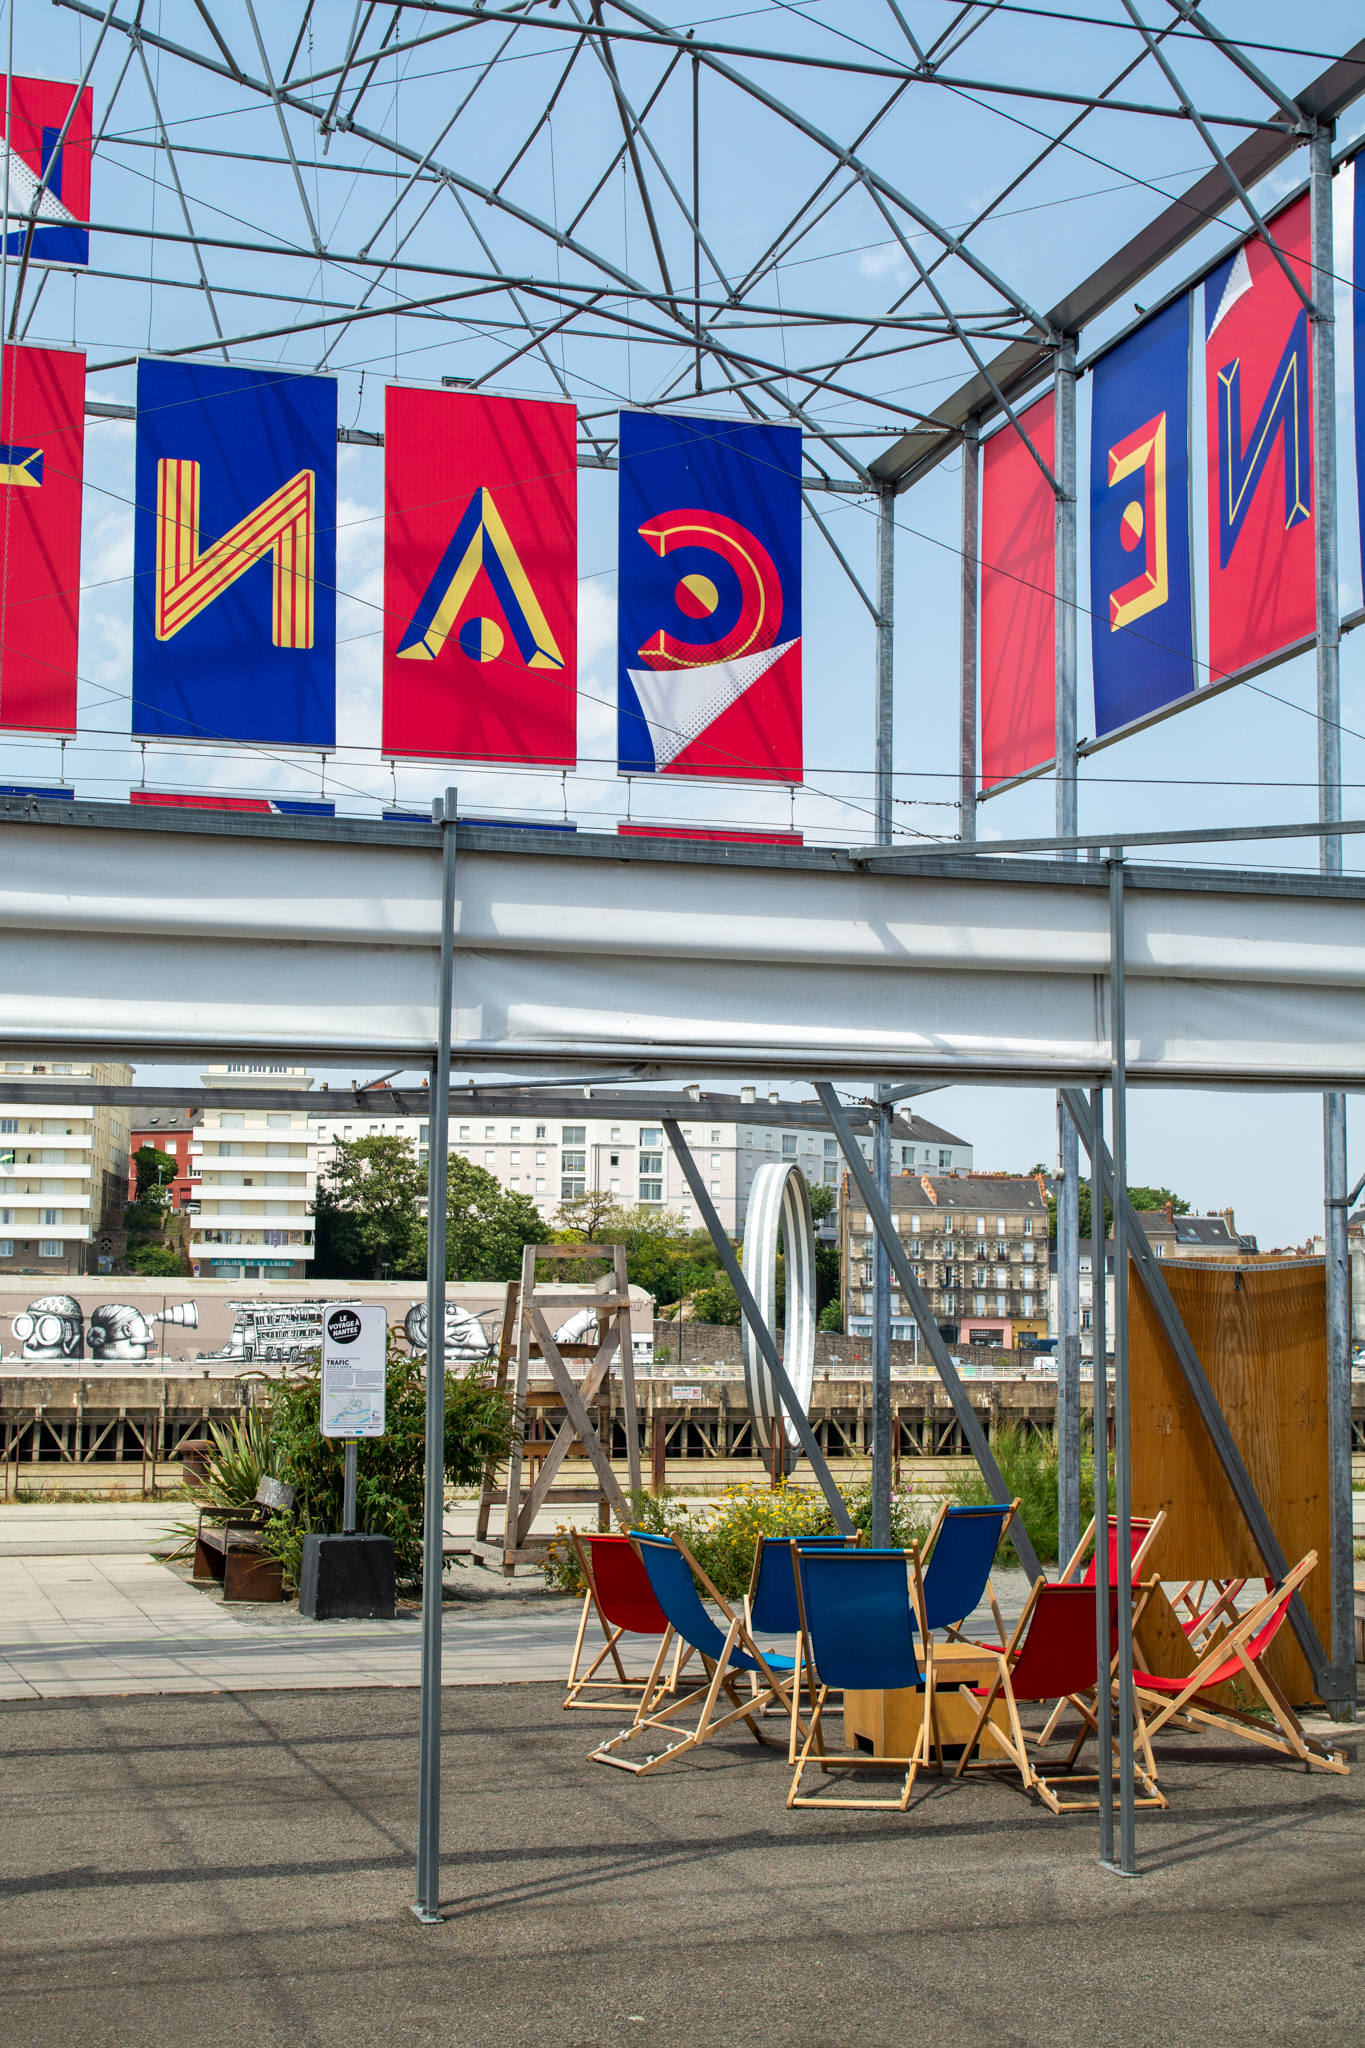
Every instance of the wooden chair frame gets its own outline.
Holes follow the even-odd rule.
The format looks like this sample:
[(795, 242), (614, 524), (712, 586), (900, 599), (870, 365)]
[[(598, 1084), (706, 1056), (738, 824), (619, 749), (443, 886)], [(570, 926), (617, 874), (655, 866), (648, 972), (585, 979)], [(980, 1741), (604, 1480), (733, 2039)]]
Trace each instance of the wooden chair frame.
[[(1174, 1697), (1142, 1683), (1145, 1673), (1135, 1673), (1135, 1696), (1157, 1710), (1148, 1727), (1151, 1735), (1172, 1724), (1188, 1730), (1204, 1727), (1235, 1734), (1302, 1763), (1307, 1770), (1314, 1767), (1349, 1776), (1350, 1767), (1344, 1758), (1304, 1730), (1296, 1712), (1258, 1658), (1248, 1655), (1248, 1642), (1265, 1625), (1278, 1606), (1301, 1585), (1317, 1564), (1317, 1553), (1310, 1550), (1276, 1587), (1242, 1616), (1228, 1634), (1204, 1650), (1194, 1673)], [(1256, 1715), (1212, 1702), (1200, 1706), (1199, 1698), (1211, 1676), (1235, 1655), (1247, 1679), (1269, 1711), (1280, 1733), (1277, 1738)]]
[[(1006, 1649), (999, 1654), (999, 1667), (979, 1706), (976, 1724), (954, 1774), (960, 1779), (969, 1768), (995, 1768), (997, 1760), (981, 1757), (972, 1765), (983, 1736), (988, 1734), (1019, 1770), (1026, 1792), (1038, 1796), (1054, 1815), (1098, 1810), (1099, 1773), (1074, 1773), (1072, 1767), (1088, 1734), (1099, 1732), (1097, 1712), (1078, 1696), (1063, 1697), (1049, 1722), (1049, 1728), (1070, 1699), (1082, 1716), (1081, 1728), (1062, 1767), (1067, 1785), (1096, 1784), (1095, 1799), (1069, 1800), (1060, 1797), (1049, 1777), (1038, 1771), (1031, 1758), (1009, 1674), (1040, 1594), (1048, 1583), (1042, 1578), (1036, 1580)], [(1142, 1792), (1134, 1804), (1147, 1808), (1166, 1808), (1169, 1803), (1159, 1787), (1146, 1724), (1135, 1688), (1134, 1705), (1134, 1747), (1144, 1760), (1137, 1772)], [(1009, 1736), (988, 1717), (997, 1699), (1003, 1695), (1009, 1719)], [(972, 1689), (960, 1687), (963, 1698), (975, 1699)], [(1111, 1748), (1117, 1757), (1119, 1744), (1112, 1739)]]
[[(585, 1577), (586, 1591), (568, 1677), (568, 1691), (562, 1705), (564, 1710), (616, 1711), (628, 1702), (620, 1696), (627, 1693), (638, 1704), (651, 1680), (648, 1676), (628, 1676), (617, 1647), (626, 1629), (610, 1623), (602, 1607), (595, 1584), (590, 1549), (584, 1545), (577, 1530), (570, 1532)], [(595, 1612), (606, 1642), (589, 1667), (580, 1676), (579, 1669), (588, 1623)], [(680, 1675), (692, 1655), (691, 1647), (678, 1638), (671, 1671), (661, 1690), (675, 1695)], [(618, 1676), (599, 1679), (596, 1674), (610, 1656)], [(665, 1654), (675, 1633), (670, 1624), (665, 1629), (660, 1647)]]
[[(921, 1550), (922, 1568), (919, 1583), (932, 1561), (932, 1552), (947, 1517), (951, 1503), (941, 1503)], [(991, 1580), (988, 1576), (985, 1591), (1003, 1648), (1009, 1638)], [(1009, 1512), (1001, 1525), (999, 1541), (1003, 1540), (1020, 1509), (1022, 1497), (1016, 1497), (1009, 1503)], [(925, 1611), (922, 1590), (915, 1610), (922, 1642), (925, 1636), (924, 1625)], [(949, 1640), (970, 1641), (959, 1627), (947, 1627), (945, 1633)]]
[[(1166, 1510), (1159, 1509), (1137, 1549), (1131, 1556), (1130, 1585), (1136, 1585), (1141, 1564), (1155, 1541), (1166, 1518)], [(1080, 1696), (1059, 1701), (1041, 1732), (1034, 1738), (1037, 1746), (1047, 1746), (1052, 1740), (1067, 1705), (1073, 1705), (1084, 1719), (1089, 1711)], [(1093, 1517), (1064, 1571), (1059, 1573), (1057, 1584), (1072, 1583), (1072, 1575), (1084, 1561), (1088, 1549), (1092, 1547), (1097, 1526), (1097, 1517)], [(1116, 1668), (1116, 1653), (1111, 1668)]]
[[(742, 1617), (725, 1601), (679, 1537), (671, 1539), (726, 1621), (727, 1631), (719, 1659), (697, 1649), (707, 1681), (658, 1711), (658, 1703), (669, 1691), (661, 1676), (667, 1652), (667, 1637), (662, 1641), (632, 1724), (589, 1753), (589, 1759), (645, 1776), (700, 1745), (737, 1720), (743, 1720), (759, 1744), (770, 1746), (755, 1717), (770, 1699), (784, 1712), (796, 1713), (782, 1680), (769, 1666), (746, 1628)], [(731, 1671), (730, 1659), (737, 1649), (756, 1661), (766, 1684), (757, 1698), (743, 1699), (736, 1688), (735, 1677), (748, 1674)], [(620, 1749), (646, 1731), (682, 1736), (640, 1762), (619, 1753)], [(680, 1731), (672, 1724), (697, 1702), (701, 1702), (696, 1726)], [(722, 1691), (730, 1703), (728, 1711), (716, 1713)]]
[[(935, 1709), (932, 1640), (921, 1639), (925, 1650), (922, 1674), (925, 1704), (918, 1734), (909, 1757), (869, 1756), (841, 1751), (831, 1758), (824, 1746), (823, 1717), (832, 1687), (820, 1680), (812, 1648), (798, 1561), (794, 1550), (793, 1563), (802, 1628), (802, 1648), (798, 1671), (804, 1664), (811, 1703), (810, 1725), (800, 1755), (796, 1756), (797, 1722), (794, 1710), (789, 1760), (794, 1770), (786, 1801), (788, 1810), (798, 1807), (906, 1812), (919, 1768), (927, 1763), (931, 1745), (937, 1751), (940, 1776), (943, 1762)], [(887, 1799), (835, 1797), (800, 1793), (803, 1773), (812, 1761), (818, 1762), (822, 1773), (844, 1769), (906, 1767), (899, 1796)], [(904, 1554), (913, 1579), (916, 1615), (922, 1617), (924, 1610), (919, 1548), (914, 1544)]]

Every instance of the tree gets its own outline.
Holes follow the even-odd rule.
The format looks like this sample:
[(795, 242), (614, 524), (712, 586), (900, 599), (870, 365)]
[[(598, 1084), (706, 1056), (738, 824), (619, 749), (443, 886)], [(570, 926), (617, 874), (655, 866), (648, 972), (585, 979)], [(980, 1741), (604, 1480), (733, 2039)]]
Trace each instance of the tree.
[(350, 1221), (352, 1243), (373, 1261), (373, 1279), (382, 1279), (384, 1263), (399, 1264), (409, 1254), (420, 1222), (420, 1201), (426, 1191), (426, 1174), (408, 1141), (398, 1136), (373, 1135), (336, 1142), (333, 1155), (318, 1177), (317, 1213), (338, 1212)]
[(566, 1199), (559, 1208), (557, 1219), (558, 1241), (595, 1243), (620, 1241), (618, 1230), (613, 1227), (623, 1215), (618, 1198), (603, 1189), (589, 1189), (579, 1196)]
[(151, 1144), (143, 1144), (133, 1156), (136, 1175), (136, 1200), (138, 1204), (164, 1210), (169, 1206), (168, 1188), (175, 1178), (178, 1170), (176, 1157)]
[[(532, 1199), (516, 1191), (505, 1191), (494, 1176), (457, 1154), (451, 1154), (448, 1167), (446, 1276), (450, 1281), (507, 1280), (519, 1278), (523, 1245), (542, 1241), (546, 1235), (545, 1223)], [(419, 1223), (399, 1269), (407, 1275), (426, 1272), (426, 1224)]]
[(809, 1186), (810, 1205), (813, 1219), (817, 1223), (832, 1213), (836, 1207), (837, 1197), (834, 1189), (821, 1183), (816, 1183)]
[(738, 1297), (727, 1275), (718, 1270), (708, 1283), (696, 1289), (692, 1296), (694, 1316), (698, 1322), (717, 1325), (738, 1325), (741, 1320), (741, 1311)]
[(168, 1277), (181, 1275), (182, 1261), (178, 1250), (149, 1238), (141, 1238), (129, 1243), (124, 1263), (131, 1272), (151, 1277)]
[[(1160, 1210), (1170, 1203), (1174, 1215), (1189, 1214), (1191, 1204), (1168, 1189), (1129, 1185), (1128, 1195), (1134, 1209), (1140, 1212)], [(1088, 1179), (1082, 1177), (1078, 1190), (1079, 1236), (1084, 1241), (1092, 1236), (1092, 1217), (1090, 1183)], [(1049, 1233), (1055, 1237), (1057, 1225), (1057, 1199), (1054, 1195), (1049, 1198)], [(1105, 1199), (1105, 1235), (1112, 1235), (1113, 1223), (1112, 1201)]]
[(843, 1334), (843, 1314), (841, 1300), (836, 1296), (827, 1303), (820, 1315), (818, 1325), (819, 1330), (834, 1334)]

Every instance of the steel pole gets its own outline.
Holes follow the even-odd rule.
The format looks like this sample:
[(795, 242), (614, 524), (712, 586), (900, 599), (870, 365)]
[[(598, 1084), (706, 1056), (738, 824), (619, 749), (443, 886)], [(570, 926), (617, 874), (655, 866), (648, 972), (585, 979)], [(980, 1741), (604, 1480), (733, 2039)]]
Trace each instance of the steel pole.
[(879, 491), (876, 564), (877, 573), (875, 773), (875, 837), (878, 845), (892, 844), (893, 674), (894, 593), (894, 489), (887, 485)]
[(429, 1118), (426, 1405), (422, 1607), (422, 1647), (419, 1752), (419, 1816), (416, 1899), (413, 1910), (419, 1920), (429, 1925), (445, 1919), (439, 1908), (439, 1862), (444, 1511), (446, 1219), (457, 829), (457, 791), (448, 788), (443, 802), (432, 807), (442, 828), (442, 921), (437, 1002), (437, 1056), (432, 1072)]
[(960, 663), (961, 684), (959, 838), (966, 843), (976, 841), (978, 712), (979, 471), (980, 465), (979, 422), (973, 417), (966, 422), (963, 435), (962, 486), (961, 632)]
[[(890, 1261), (886, 1245), (879, 1233), (876, 1239), (872, 1388), (873, 1436), (871, 1541), (876, 1548), (890, 1546), (890, 1503), (892, 1472), (891, 1405)], [(874, 1121), (873, 1167), (878, 1193), (889, 1212), (891, 1132), (895, 1106), (878, 1099)]]
[[(1113, 1655), (1110, 1626), (1108, 1521), (1107, 1334), (1107, 1243), (1102, 1144), (1096, 1143), (1091, 1156), (1092, 1399), (1096, 1586), (1098, 1803), (1101, 1863), (1113, 1862), (1113, 1724), (1110, 1670)], [(1092, 1130), (1098, 1135), (1103, 1131), (1103, 1090), (1095, 1089), (1090, 1096)], [(1071, 1556), (1064, 1546), (1060, 1555)]]
[[(1076, 746), (1077, 690), (1076, 353), (1074, 341), (1066, 340), (1058, 350), (1054, 372), (1055, 468), (1059, 491), (1054, 508), (1056, 598), (1054, 608), (1056, 827), (1058, 838), (1076, 837), (1078, 827), (1078, 776)], [(1059, 1182), (1057, 1205), (1057, 1410), (1059, 1550), (1069, 1556), (1080, 1539), (1080, 1394), (1079, 1151), (1077, 1133), (1058, 1096)], [(1062, 852), (1060, 859), (1075, 859), (1075, 852)]]
[[(1312, 247), (1314, 466), (1319, 818), (1325, 824), (1341, 820), (1337, 461), (1333, 241), (1332, 129), (1322, 125), (1310, 141), (1310, 206)], [(1347, 1145), (1345, 1093), (1329, 1091), (1323, 1098), (1329, 1493), (1332, 1696), (1324, 1700), (1334, 1719), (1353, 1720), (1355, 1700), (1353, 1527), (1352, 1522), (1350, 1299), (1347, 1229)], [(1342, 843), (1338, 837), (1320, 840), (1320, 870), (1327, 875), (1342, 872)]]
[[(1128, 1331), (1128, 1265), (1126, 1212), (1119, 1192), (1126, 1189), (1126, 1061), (1124, 872), (1121, 851), (1116, 849), (1109, 863), (1110, 897), (1112, 1077), (1112, 1171), (1114, 1192), (1115, 1294), (1115, 1425), (1118, 1678), (1118, 1760), (1120, 1795), (1119, 1871), (1126, 1876), (1136, 1875), (1135, 1828), (1133, 1658), (1131, 1579), (1131, 1473), (1129, 1426)], [(1096, 1530), (1107, 1540), (1107, 1513)]]
[(356, 1439), (347, 1439), (344, 1446), (343, 1533), (349, 1535), (355, 1532), (357, 1497), (357, 1484), (358, 1448)]

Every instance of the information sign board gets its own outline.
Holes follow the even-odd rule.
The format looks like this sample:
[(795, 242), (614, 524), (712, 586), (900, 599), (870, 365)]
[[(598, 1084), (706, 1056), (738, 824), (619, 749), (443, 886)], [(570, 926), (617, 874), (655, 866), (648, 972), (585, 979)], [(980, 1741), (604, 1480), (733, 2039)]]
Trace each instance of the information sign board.
[(383, 1303), (327, 1303), (322, 1310), (322, 1355), (321, 1434), (326, 1437), (357, 1438), (383, 1435), (385, 1428), (385, 1377), (387, 1313)]

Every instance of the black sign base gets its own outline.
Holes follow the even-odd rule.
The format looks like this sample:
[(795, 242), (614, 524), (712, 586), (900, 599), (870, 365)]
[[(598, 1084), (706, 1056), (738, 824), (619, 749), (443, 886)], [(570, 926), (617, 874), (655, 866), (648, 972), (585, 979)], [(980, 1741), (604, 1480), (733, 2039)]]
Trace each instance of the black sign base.
[(312, 1619), (394, 1619), (396, 1609), (394, 1540), (372, 1534), (314, 1535), (304, 1538), (299, 1601), (299, 1614)]

